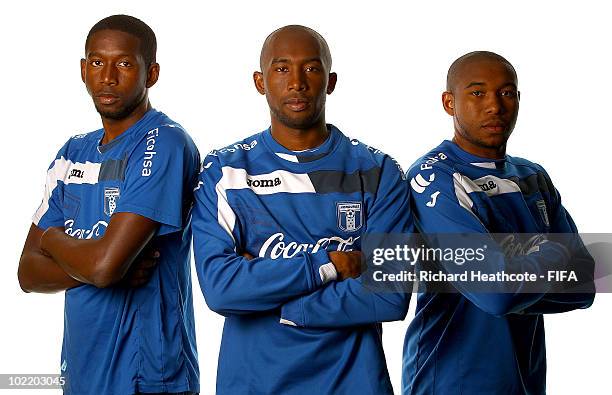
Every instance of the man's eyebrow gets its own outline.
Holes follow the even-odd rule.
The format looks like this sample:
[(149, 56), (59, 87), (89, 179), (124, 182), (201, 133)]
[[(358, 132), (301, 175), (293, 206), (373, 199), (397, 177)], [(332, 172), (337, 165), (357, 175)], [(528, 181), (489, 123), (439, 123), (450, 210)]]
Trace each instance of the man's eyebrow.
[[(135, 57), (135, 55), (134, 54), (126, 53), (121, 53), (117, 54), (110, 54), (111, 56), (116, 57)], [(102, 57), (103, 55), (97, 52), (93, 51), (86, 54), (86, 57), (91, 57), (93, 56), (98, 57)]]
[[(273, 58), (271, 62), (271, 64), (280, 63), (290, 63), (290, 60), (286, 58)], [(304, 63), (314, 62), (323, 63), (320, 57), (312, 57), (314, 58), (309, 58), (304, 61)]]
[(472, 82), (468, 84), (464, 89), (467, 89), (473, 86), (482, 86), (487, 85), (483, 82)]
[[(477, 86), (484, 86), (487, 84), (483, 82), (471, 82), (471, 83), (467, 85), (464, 89), (469, 89), (470, 87)], [(512, 82), (507, 82), (501, 87), (509, 87), (507, 86), (514, 88), (516, 91), (517, 87), (516, 84)]]

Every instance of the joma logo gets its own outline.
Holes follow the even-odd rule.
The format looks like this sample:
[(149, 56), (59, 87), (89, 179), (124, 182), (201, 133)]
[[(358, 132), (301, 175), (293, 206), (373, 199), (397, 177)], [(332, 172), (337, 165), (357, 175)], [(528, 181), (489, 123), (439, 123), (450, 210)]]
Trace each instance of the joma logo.
[(486, 192), (494, 189), (498, 187), (494, 181), (489, 181), (483, 184), (478, 184), (481, 189)]
[(74, 169), (72, 169), (68, 178), (69, 179), (73, 177), (79, 178), (83, 178), (84, 176), (84, 170)]
[(277, 186), (281, 184), (281, 181), (279, 177), (272, 179), (265, 179), (261, 180), (255, 179), (247, 179), (247, 185), (250, 187), (273, 187)]

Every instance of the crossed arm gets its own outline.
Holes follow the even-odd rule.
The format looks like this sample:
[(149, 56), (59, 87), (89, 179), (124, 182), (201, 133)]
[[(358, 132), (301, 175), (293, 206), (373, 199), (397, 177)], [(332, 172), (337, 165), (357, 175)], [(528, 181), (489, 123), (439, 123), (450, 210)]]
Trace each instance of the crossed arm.
[(112, 216), (105, 234), (99, 239), (82, 240), (66, 235), (62, 227), (53, 227), (43, 230), (32, 224), (29, 231), (19, 263), (18, 276), (21, 288), (26, 292), (54, 293), (85, 284), (90, 284), (100, 288), (111, 286), (126, 278), (130, 286), (138, 286), (145, 282), (155, 264), (158, 253), (145, 248), (154, 236), (159, 224), (151, 219), (132, 213), (117, 213)]
[[(238, 220), (229, 203), (221, 185), (222, 171), (216, 158), (208, 157), (204, 160), (211, 164), (202, 172), (200, 186), (196, 191), (196, 202), (193, 215), (194, 250), (199, 281), (207, 303), (212, 310), (226, 316), (249, 314), (280, 309), (282, 320), (300, 326), (323, 327), (344, 327), (391, 320), (404, 319), (408, 307), (410, 294), (384, 295), (373, 295), (365, 290), (359, 281), (353, 279), (361, 273), (361, 253), (318, 250), (315, 254), (301, 251), (290, 258), (273, 259), (265, 257), (255, 257), (241, 250), (241, 226), (234, 224)], [(368, 229), (373, 232), (411, 232), (412, 225), (407, 196), (408, 192), (395, 165), (389, 162), (385, 171), (395, 171), (395, 176), (380, 177), (385, 181), (379, 192), (379, 196), (368, 217)], [(338, 277), (324, 278), (320, 273), (329, 263), (333, 264)], [(295, 316), (309, 315), (309, 322), (303, 322)], [(340, 310), (344, 311), (342, 320), (336, 313)]]
[[(460, 247), (462, 242), (456, 235), (475, 234), (473, 241), (489, 239), (488, 231), (469, 205), (472, 201), (459, 183), (455, 189), (456, 180), (448, 169), (437, 168), (435, 180), (428, 188), (426, 193), (413, 193), (411, 197), (417, 218), (417, 226), (426, 239), (430, 239), (435, 247), (452, 248)], [(488, 292), (482, 292), (465, 286), (459, 281), (453, 285), (469, 300), (486, 313), (497, 316), (519, 313), (528, 314), (557, 313), (590, 306), (594, 296), (593, 292), (577, 293), (554, 293), (541, 289), (537, 292), (524, 292), (525, 284), (492, 284)], [(504, 251), (494, 240), (488, 243), (486, 266), (481, 269), (494, 273), (504, 269), (540, 274), (544, 274), (549, 270), (567, 270), (570, 265), (581, 266), (586, 278), (592, 279), (593, 261), (581, 242), (572, 247), (570, 252), (564, 245), (551, 241), (541, 244), (538, 251), (506, 258)], [(551, 214), (551, 233), (576, 233), (577, 230), (570, 216), (561, 205), (557, 190), (553, 190), (555, 204)], [(433, 190), (438, 192), (435, 208), (427, 205)], [(441, 266), (445, 271), (452, 272), (460, 268), (450, 262)], [(460, 194), (463, 198), (463, 204), (457, 199)], [(577, 236), (572, 239), (577, 242), (581, 239)]]

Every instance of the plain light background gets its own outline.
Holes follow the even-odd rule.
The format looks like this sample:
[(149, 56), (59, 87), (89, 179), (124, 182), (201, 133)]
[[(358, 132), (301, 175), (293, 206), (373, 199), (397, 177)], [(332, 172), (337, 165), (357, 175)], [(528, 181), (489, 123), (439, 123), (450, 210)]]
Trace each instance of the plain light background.
[[(418, 157), (452, 134), (451, 120), (443, 111), (440, 98), (448, 66), (457, 57), (471, 50), (492, 50), (508, 58), (518, 70), (521, 108), (517, 125), (507, 152), (543, 164), (563, 196), (564, 203), (582, 232), (611, 232), (608, 164), (612, 129), (609, 123), (611, 89), (610, 16), (604, 2), (542, 2), (441, 1), (428, 3), (337, 1), (277, 2), (169, 2), (108, 0), (100, 3), (13, 2), (0, 12), (0, 72), (1, 146), (0, 164), (5, 181), (0, 198), (2, 220), (0, 288), (3, 314), (0, 336), (0, 373), (58, 373), (63, 323), (63, 294), (47, 295), (23, 294), (16, 278), (18, 260), (33, 213), (41, 200), (47, 167), (69, 136), (98, 129), (101, 124), (79, 76), (79, 64), (88, 30), (99, 18), (124, 12), (146, 21), (157, 34), (161, 80), (149, 91), (152, 104), (186, 127), (203, 154), (266, 128), (270, 124), (266, 100), (256, 92), (252, 82), (262, 42), (271, 31), (286, 24), (304, 24), (317, 30), (328, 40), (338, 78), (337, 90), (328, 98), (327, 119), (347, 134), (392, 155), (406, 168)], [(591, 309), (546, 317), (549, 394), (598, 394), (610, 392), (611, 318), (612, 295), (598, 295)], [(194, 275), (194, 294), (202, 394), (214, 394), (216, 366), (223, 319), (207, 308)], [(384, 324), (384, 341), (389, 369), (396, 392), (400, 391), (401, 355), (405, 329), (414, 314), (415, 297), (406, 321)]]

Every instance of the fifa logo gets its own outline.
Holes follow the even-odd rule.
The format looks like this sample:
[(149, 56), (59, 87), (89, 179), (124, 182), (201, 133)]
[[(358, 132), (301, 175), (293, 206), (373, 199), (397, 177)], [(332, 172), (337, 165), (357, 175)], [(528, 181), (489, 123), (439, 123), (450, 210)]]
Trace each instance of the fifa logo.
[(347, 232), (352, 232), (357, 230), (362, 227), (362, 209), (361, 202), (341, 202), (337, 204), (337, 208), (338, 226), (340, 230)]
[(117, 206), (117, 201), (120, 196), (120, 192), (119, 188), (115, 187), (111, 187), (109, 188), (105, 188), (104, 193), (104, 211), (106, 215), (111, 216), (114, 212)]

